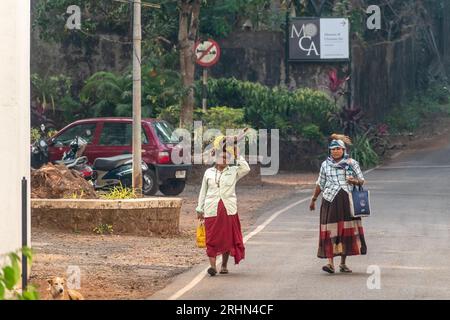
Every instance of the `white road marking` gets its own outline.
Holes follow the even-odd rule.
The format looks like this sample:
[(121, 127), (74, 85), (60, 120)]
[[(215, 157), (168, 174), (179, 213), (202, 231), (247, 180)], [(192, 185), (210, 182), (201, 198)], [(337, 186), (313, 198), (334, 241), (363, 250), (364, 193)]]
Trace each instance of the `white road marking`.
[[(245, 245), (245, 243), (260, 232), (275, 219), (281, 214), (290, 209), (298, 205), (311, 199), (312, 198), (308, 197), (293, 203), (271, 215), (268, 219), (261, 224), (253, 231), (246, 235), (243, 240)], [(184, 287), (169, 297), (168, 300), (176, 300), (186, 293), (192, 289), (199, 283), (204, 279), (207, 273), (209, 266), (204, 269), (196, 276), (195, 276), (193, 280)], [(368, 170), (364, 172), (364, 175), (380, 167), (381, 166), (376, 167)], [(217, 259), (217, 264), (221, 264), (221, 258)]]
[[(298, 201), (276, 212), (260, 225), (253, 231), (243, 238), (244, 244), (250, 239), (254, 236), (260, 232), (270, 223), (281, 214), (295, 206), (308, 200), (310, 200), (310, 197)], [(175, 300), (179, 298), (184, 294), (193, 288), (204, 278), (209, 267), (207, 267), (198, 274), (191, 282), (181, 289), (168, 298), (168, 300)], [(218, 260), (217, 264), (220, 264), (219, 258)]]
[(365, 175), (381, 167), (381, 165), (379, 165), (374, 168), (367, 170), (363, 173)]
[(409, 166), (405, 165), (407, 166), (386, 166), (381, 169), (381, 170), (396, 169), (425, 169), (442, 168), (450, 168), (450, 165), (421, 165), (423, 166), (419, 165), (414, 166), (414, 165)]
[(398, 157), (399, 155), (403, 153), (403, 151), (400, 151), (391, 156), (392, 159), (394, 159)]
[(429, 270), (427, 271), (434, 270), (446, 270), (449, 268), (443, 267), (426, 267), (416, 266), (418, 267), (410, 266), (406, 266), (390, 265), (386, 265), (384, 266), (380, 266), (381, 269), (385, 268), (386, 269), (391, 269), (410, 270)]

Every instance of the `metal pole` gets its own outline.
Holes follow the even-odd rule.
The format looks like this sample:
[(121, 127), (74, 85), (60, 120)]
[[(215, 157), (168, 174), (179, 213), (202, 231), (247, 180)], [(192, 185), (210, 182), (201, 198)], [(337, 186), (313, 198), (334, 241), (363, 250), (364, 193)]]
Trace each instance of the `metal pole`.
[(285, 69), (285, 85), (288, 89), (289, 85), (289, 58), (289, 13), (292, 2), (289, 2), (287, 7), (285, 19)]
[(142, 160), (141, 126), (141, 43), (142, 39), (141, 20), (141, 0), (134, 0), (133, 5), (134, 9), (133, 22), (133, 134), (132, 132), (133, 140), (132, 146), (133, 160), (133, 165), (132, 186), (139, 196), (142, 192), (142, 168), (141, 164)]
[(202, 100), (202, 104), (203, 112), (207, 112), (207, 84), (208, 70), (207, 68), (203, 68), (203, 85)]
[[(28, 227), (27, 204), (27, 180), (24, 176), (22, 179), (22, 247), (28, 247)], [(25, 291), (27, 287), (28, 273), (28, 268), (27, 257), (22, 253), (22, 290)]]

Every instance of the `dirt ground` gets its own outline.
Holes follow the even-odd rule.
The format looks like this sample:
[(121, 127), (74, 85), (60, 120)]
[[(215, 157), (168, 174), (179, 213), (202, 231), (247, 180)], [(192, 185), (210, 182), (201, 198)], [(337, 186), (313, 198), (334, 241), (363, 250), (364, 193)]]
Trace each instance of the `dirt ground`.
[[(37, 286), (42, 299), (46, 299), (47, 279), (53, 276), (65, 276), (69, 266), (79, 267), (81, 274), (81, 287), (79, 291), (88, 299), (145, 299), (168, 284), (174, 276), (187, 270), (198, 263), (207, 262), (205, 251), (195, 246), (195, 232), (196, 222), (195, 207), (200, 186), (188, 185), (182, 196), (184, 200), (180, 220), (180, 234), (175, 237), (144, 237), (113, 235), (104, 236), (92, 234), (80, 234), (49, 231), (38, 229), (32, 229), (32, 245), (35, 252), (31, 275), (31, 283)], [(303, 189), (312, 188), (318, 173), (300, 173), (280, 172), (277, 176), (264, 177), (261, 186), (237, 186), (238, 208), (244, 232), (250, 228), (260, 212), (270, 205), (275, 205), (287, 198), (303, 196), (308, 192)], [(391, 141), (396, 147), (389, 151), (384, 162), (389, 162), (389, 157), (401, 157), (417, 149), (440, 147), (450, 141), (450, 118), (435, 120), (431, 123), (425, 123), (423, 128), (414, 136), (405, 135), (392, 138)]]
[[(46, 299), (48, 286), (45, 279), (55, 276), (67, 276), (67, 271), (70, 266), (78, 267), (81, 275), (81, 287), (79, 291), (88, 299), (144, 299), (165, 286), (174, 276), (187, 270), (196, 264), (207, 261), (205, 250), (196, 247), (195, 238), (196, 218), (195, 209), (199, 190), (199, 186), (188, 185), (182, 195), (184, 201), (180, 218), (180, 235), (173, 237), (146, 237), (114, 235), (79, 234), (50, 231), (36, 228), (32, 230), (32, 245), (35, 253), (31, 276), (31, 283), (38, 287), (41, 298)], [(237, 186), (239, 212), (244, 232), (250, 227), (256, 217), (256, 212), (268, 204), (290, 196), (303, 186), (299, 184), (293, 187), (292, 182), (288, 184), (282, 184), (269, 182), (256, 186)]]

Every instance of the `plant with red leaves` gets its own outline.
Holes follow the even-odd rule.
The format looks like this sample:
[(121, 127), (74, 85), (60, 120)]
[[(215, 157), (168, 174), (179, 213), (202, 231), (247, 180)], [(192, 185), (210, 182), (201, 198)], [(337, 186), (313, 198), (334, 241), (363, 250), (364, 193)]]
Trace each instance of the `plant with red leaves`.
[(350, 78), (350, 76), (344, 77), (346, 78), (339, 79), (337, 70), (333, 68), (328, 72), (329, 82), (328, 89), (334, 94), (341, 94), (341, 95), (345, 93), (342, 89), (343, 84), (345, 84)]
[(343, 130), (345, 135), (352, 136), (357, 133), (360, 133), (366, 130), (365, 126), (362, 124), (361, 120), (364, 113), (360, 107), (352, 106), (351, 108), (344, 106), (340, 111), (334, 114), (334, 119), (338, 122), (340, 126)]
[(383, 124), (379, 124), (377, 128), (377, 134), (380, 135), (385, 135), (389, 134), (389, 126), (387, 124), (381, 123)]
[(336, 108), (337, 106), (337, 102), (340, 97), (346, 94), (346, 92), (343, 87), (346, 82), (350, 79), (350, 75), (344, 78), (339, 78), (338, 75), (338, 71), (334, 68), (332, 68), (328, 73), (328, 77), (329, 81), (327, 86), (333, 97)]

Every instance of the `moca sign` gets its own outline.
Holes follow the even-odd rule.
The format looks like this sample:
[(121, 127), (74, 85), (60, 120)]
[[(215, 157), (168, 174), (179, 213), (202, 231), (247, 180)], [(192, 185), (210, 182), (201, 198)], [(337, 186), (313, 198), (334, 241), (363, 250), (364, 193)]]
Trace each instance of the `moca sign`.
[(345, 61), (350, 58), (349, 35), (349, 21), (345, 18), (292, 18), (289, 24), (289, 61)]

